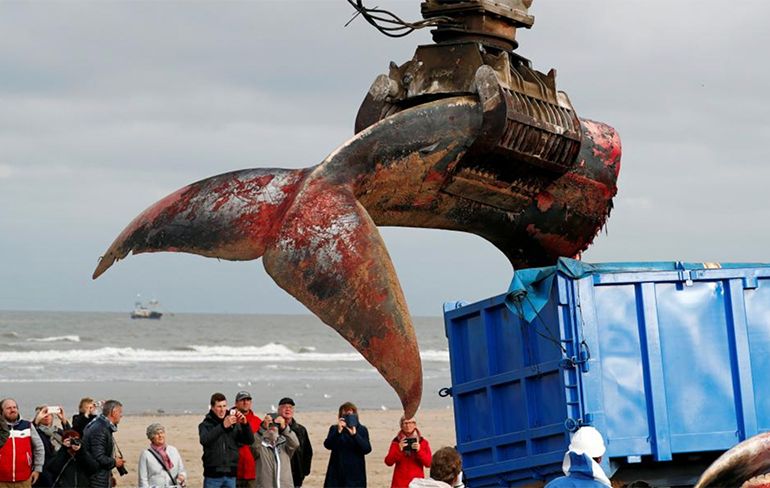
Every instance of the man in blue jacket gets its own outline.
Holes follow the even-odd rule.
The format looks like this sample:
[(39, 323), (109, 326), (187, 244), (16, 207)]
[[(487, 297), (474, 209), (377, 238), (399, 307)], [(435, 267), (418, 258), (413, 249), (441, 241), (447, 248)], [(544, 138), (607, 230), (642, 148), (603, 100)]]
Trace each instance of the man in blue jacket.
[(85, 461), (91, 474), (90, 479), (90, 488), (111, 488), (114, 484), (112, 470), (117, 468), (121, 475), (125, 474), (124, 461), (116, 448), (113, 436), (123, 415), (122, 403), (116, 400), (108, 400), (103, 404), (102, 414), (85, 427), (82, 445)]
[(606, 450), (603, 438), (595, 428), (588, 426), (583, 426), (572, 437), (568, 450), (565, 455), (562, 467), (565, 476), (557, 478), (548, 483), (544, 488), (606, 488), (611, 487), (611, 483), (599, 464)]

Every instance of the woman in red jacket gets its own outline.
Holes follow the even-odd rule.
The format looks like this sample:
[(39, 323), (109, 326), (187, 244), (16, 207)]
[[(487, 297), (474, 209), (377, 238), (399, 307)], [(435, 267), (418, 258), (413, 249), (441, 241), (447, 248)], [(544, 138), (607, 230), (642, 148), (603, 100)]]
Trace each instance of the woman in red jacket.
[(408, 419), (401, 417), (400, 424), (401, 430), (391, 443), (389, 451), (385, 459), (385, 465), (390, 466), (395, 465), (392, 481), (391, 488), (407, 488), (413, 478), (424, 478), (424, 468), (430, 468), (432, 457), (429, 442), (422, 436), (417, 428), (415, 419)]

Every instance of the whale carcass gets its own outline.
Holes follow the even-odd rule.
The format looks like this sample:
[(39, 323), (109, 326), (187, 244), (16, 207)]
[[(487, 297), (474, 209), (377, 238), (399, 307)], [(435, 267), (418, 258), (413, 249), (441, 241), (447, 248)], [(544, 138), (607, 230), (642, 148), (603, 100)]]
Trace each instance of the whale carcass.
[[(408, 418), (419, 408), (422, 391), (421, 360), (407, 305), (392, 263), (377, 226), (398, 226), (456, 230), (475, 234), (491, 242), (516, 267), (550, 265), (560, 256), (575, 256), (588, 247), (609, 216), (620, 166), (620, 142), (616, 131), (604, 124), (579, 117), (566, 94), (557, 90), (554, 70), (546, 74), (533, 69), (530, 61), (516, 53), (516, 29), (532, 27), (531, 0), (464, 1), (428, 0), (421, 4), (424, 25), (433, 27), (434, 44), (417, 47), (414, 58), (376, 78), (358, 112), (355, 135), (315, 166), (299, 170), (256, 168), (225, 173), (185, 186), (146, 209), (123, 230), (102, 257), (94, 273), (95, 279), (125, 255), (159, 251), (182, 252), (229, 260), (252, 260), (262, 257), (265, 268), (275, 282), (346, 339), (380, 372), (398, 395)], [(360, 1), (351, 3), (372, 25), (378, 25), (378, 11), (364, 7)]]

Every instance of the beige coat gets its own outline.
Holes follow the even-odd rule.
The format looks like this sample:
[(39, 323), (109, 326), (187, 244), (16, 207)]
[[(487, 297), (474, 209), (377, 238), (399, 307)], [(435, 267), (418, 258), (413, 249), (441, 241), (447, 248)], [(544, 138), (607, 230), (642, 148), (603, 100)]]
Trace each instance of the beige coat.
[(264, 432), (261, 428), (256, 435), (256, 439), (254, 444), (256, 456), (257, 488), (294, 488), (291, 467), (291, 457), (299, 445), (298, 438), (288, 425), (278, 438), (275, 447), (271, 446), (263, 437)]

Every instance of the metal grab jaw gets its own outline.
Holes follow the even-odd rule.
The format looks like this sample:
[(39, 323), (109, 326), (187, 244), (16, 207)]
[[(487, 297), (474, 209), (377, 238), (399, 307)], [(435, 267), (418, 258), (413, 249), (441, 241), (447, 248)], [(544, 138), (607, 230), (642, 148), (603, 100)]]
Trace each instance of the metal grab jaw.
[(583, 136), (580, 121), (567, 95), (556, 89), (555, 69), (546, 74), (534, 70), (528, 60), (512, 52), (516, 46), (515, 31), (517, 27), (530, 27), (535, 19), (526, 13), (532, 1), (514, 0), (506, 2), (474, 1), (464, 2), (431, 0), (422, 4), (423, 16), (454, 16), (456, 22), (432, 31), (436, 44), (419, 46), (411, 60), (399, 66), (391, 62), (389, 73), (376, 78), (359, 110), (355, 126), (356, 133), (402, 110), (437, 99), (466, 95), (477, 96), (483, 111), (482, 130), (465, 157), (453, 170), (443, 189), (447, 193), (508, 211), (519, 211), (558, 176), (573, 168), (576, 163)]
[(375, 79), (358, 112), (355, 127), (357, 133), (399, 113), (425, 104), (460, 96), (473, 97), (478, 101), (482, 120), (481, 127), (468, 150), (458, 161), (448, 166), (436, 180), (442, 181), (439, 190), (444, 197), (467, 207), (479, 208), (489, 218), (485, 224), (461, 223), (467, 230), (487, 239), (504, 252), (514, 266), (550, 265), (560, 256), (574, 257), (587, 248), (606, 220), (611, 210), (620, 164), (620, 142), (616, 132), (604, 124), (579, 118), (566, 93), (557, 89), (555, 69), (545, 73), (535, 70), (529, 60), (515, 53), (517, 28), (531, 28), (535, 20), (528, 12), (532, 0), (429, 0), (422, 3), (422, 14), (427, 19), (441, 18), (442, 22), (432, 32), (435, 44), (419, 46), (412, 59), (400, 65), (391, 62), (388, 72)]

